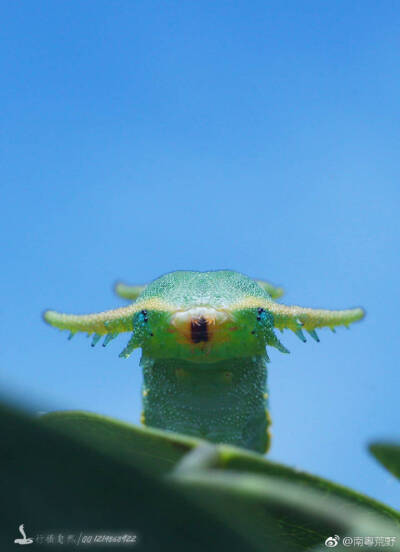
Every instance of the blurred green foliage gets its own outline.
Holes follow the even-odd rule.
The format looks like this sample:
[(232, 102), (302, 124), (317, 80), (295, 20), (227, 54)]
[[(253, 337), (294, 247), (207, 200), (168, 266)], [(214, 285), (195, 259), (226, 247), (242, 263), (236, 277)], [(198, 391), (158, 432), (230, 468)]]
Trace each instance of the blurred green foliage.
[(375, 456), (377, 460), (383, 464), (393, 475), (400, 479), (400, 445), (393, 443), (372, 443), (369, 447), (370, 452)]
[[(34, 418), (3, 405), (0, 409), (0, 422), (2, 438), (0, 442), (2, 507), (0, 545), (2, 551), (14, 550), (18, 525), (23, 522), (30, 536), (58, 531), (63, 533), (100, 532), (107, 534), (125, 532), (137, 534), (138, 542), (134, 545), (120, 545), (119, 549), (153, 551), (172, 549), (190, 551), (218, 550), (243, 551), (275, 551), (326, 550), (324, 543), (329, 536), (395, 536), (400, 545), (400, 514), (389, 507), (352, 490), (315, 476), (274, 463), (255, 453), (224, 445), (214, 445), (178, 434), (133, 426), (108, 418), (84, 412), (57, 412)], [(399, 445), (376, 445), (371, 446), (372, 452), (395, 474), (399, 474)], [(60, 545), (44, 545), (43, 550), (61, 550)], [(368, 546), (369, 550), (388, 550), (385, 546)], [(106, 545), (95, 550), (111, 550)], [(336, 550), (344, 549), (340, 543)]]

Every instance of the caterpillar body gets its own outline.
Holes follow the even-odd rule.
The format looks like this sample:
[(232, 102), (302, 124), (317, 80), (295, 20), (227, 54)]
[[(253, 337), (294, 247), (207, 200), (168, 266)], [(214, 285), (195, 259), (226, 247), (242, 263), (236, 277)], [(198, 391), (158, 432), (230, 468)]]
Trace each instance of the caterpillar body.
[(104, 346), (123, 332), (131, 332), (130, 339), (119, 357), (128, 358), (135, 348), (142, 348), (141, 366), (143, 370), (143, 423), (150, 426), (192, 435), (218, 443), (227, 443), (264, 453), (270, 445), (267, 383), (268, 345), (284, 353), (289, 352), (275, 335), (275, 329), (291, 329), (302, 341), (306, 341), (304, 331), (319, 342), (315, 328), (349, 325), (365, 316), (362, 308), (334, 311), (281, 305), (275, 301), (284, 291), (266, 282), (255, 280), (235, 271), (219, 270), (210, 272), (176, 271), (162, 276), (146, 286), (116, 285), (116, 291), (120, 296), (133, 301), (129, 306), (87, 315), (70, 315), (49, 311), (44, 312), (45, 321), (58, 328), (70, 331), (70, 338), (79, 331), (93, 335), (93, 346), (104, 336)]

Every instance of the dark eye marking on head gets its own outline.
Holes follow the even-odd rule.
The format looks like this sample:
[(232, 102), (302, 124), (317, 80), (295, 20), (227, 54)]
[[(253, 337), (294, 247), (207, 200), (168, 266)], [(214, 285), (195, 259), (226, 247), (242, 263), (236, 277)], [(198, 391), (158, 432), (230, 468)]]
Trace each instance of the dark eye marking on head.
[(260, 307), (259, 309), (258, 307), (258, 313), (257, 320), (259, 321), (261, 320), (261, 316), (265, 311), (264, 309)]
[(142, 314), (144, 318), (143, 317), (144, 322), (147, 322), (148, 320), (147, 312), (146, 310), (142, 310), (141, 313)]
[(199, 318), (191, 320), (191, 339), (193, 343), (207, 342), (209, 340), (208, 329), (208, 323), (206, 319), (202, 316)]

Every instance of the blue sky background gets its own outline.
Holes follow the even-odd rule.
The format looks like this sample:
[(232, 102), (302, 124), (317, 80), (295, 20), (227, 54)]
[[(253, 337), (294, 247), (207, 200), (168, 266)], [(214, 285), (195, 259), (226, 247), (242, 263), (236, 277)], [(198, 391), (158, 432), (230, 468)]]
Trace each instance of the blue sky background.
[(93, 312), (124, 304), (111, 293), (114, 280), (143, 283), (171, 270), (231, 268), (285, 286), (287, 303), (329, 308), (366, 307), (367, 319), (350, 330), (320, 331), (321, 344), (309, 340), (305, 345), (287, 332), (282, 338), (292, 355), (272, 351), (269, 375), (273, 441), (270, 458), (332, 479), (400, 507), (399, 483), (368, 455), (365, 445), (373, 439), (399, 439), (399, 284), (400, 10), (396, 1), (275, 2), (70, 1), (32, 1), (1, 4), (1, 220), (1, 392), (33, 410), (84, 409), (139, 423), (141, 377), (138, 351), (127, 361), (117, 358), (127, 339), (121, 336), (107, 348), (92, 349), (83, 335), (68, 343), (65, 335), (42, 324), (41, 313), (45, 307), (70, 312)]

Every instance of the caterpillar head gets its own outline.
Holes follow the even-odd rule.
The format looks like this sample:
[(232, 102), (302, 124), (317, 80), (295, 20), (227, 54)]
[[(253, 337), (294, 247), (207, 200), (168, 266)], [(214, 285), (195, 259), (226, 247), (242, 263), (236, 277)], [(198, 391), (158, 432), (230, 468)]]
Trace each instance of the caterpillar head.
[(124, 297), (136, 300), (127, 307), (91, 315), (65, 315), (50, 311), (45, 312), (45, 321), (62, 329), (69, 329), (72, 335), (80, 330), (93, 334), (93, 345), (105, 334), (104, 345), (122, 332), (133, 331), (132, 336), (120, 356), (127, 358), (135, 348), (140, 347), (145, 355), (155, 358), (176, 358), (205, 363), (226, 359), (266, 354), (266, 346), (272, 346), (283, 352), (288, 352), (275, 335), (275, 329), (290, 329), (304, 342), (303, 328), (317, 341), (316, 328), (326, 326), (333, 328), (338, 325), (347, 325), (364, 316), (362, 309), (335, 311), (284, 306), (272, 300), (282, 295), (282, 290), (264, 282), (257, 281), (234, 271), (220, 270), (209, 272), (176, 271), (162, 276), (147, 286), (117, 286), (117, 292)]
[[(277, 346), (286, 351), (274, 335), (272, 313), (259, 305), (272, 301), (271, 297), (265, 289), (246, 276), (232, 271), (198, 272), (179, 271), (165, 275), (151, 283), (138, 297), (136, 303), (147, 307), (133, 317), (133, 327), (137, 345), (143, 348), (143, 354), (156, 358), (177, 358), (199, 362), (213, 362), (226, 358), (234, 358), (262, 354), (267, 344)], [(149, 308), (149, 302), (158, 301), (157, 308)], [(250, 305), (246, 303), (250, 298), (254, 301)]]

